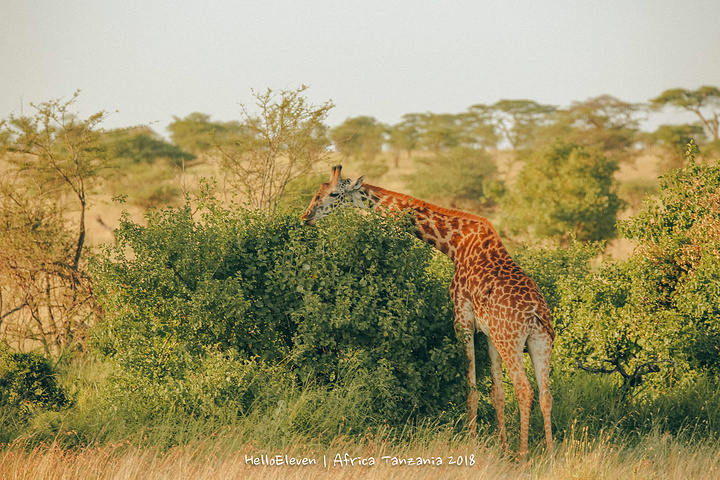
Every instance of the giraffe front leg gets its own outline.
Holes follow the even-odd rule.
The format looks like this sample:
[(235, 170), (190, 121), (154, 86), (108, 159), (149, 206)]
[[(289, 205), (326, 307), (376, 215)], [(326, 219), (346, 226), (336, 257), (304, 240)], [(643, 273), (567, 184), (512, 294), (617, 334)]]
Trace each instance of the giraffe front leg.
[(491, 401), (496, 412), (501, 447), (504, 453), (508, 446), (507, 441), (504, 412), (505, 404), (505, 395), (503, 387), (502, 359), (498, 351), (490, 338), (488, 338), (489, 354), (491, 365), (491, 377), (492, 381), (491, 394)]
[(468, 412), (468, 429), (470, 438), (476, 438), (477, 411), (479, 398), (476, 382), (475, 352), (474, 347), (474, 334), (469, 331), (465, 330), (460, 333), (461, 338), (463, 337), (467, 355), (469, 360), (467, 378), (469, 389), (467, 400)]
[(474, 353), (474, 335), (470, 334), (470, 340), (466, 342), (466, 350), (470, 362), (468, 370), (468, 376), (469, 392), (467, 401), (468, 405), (468, 424), (469, 434), (472, 439), (476, 438), (477, 425), (477, 413), (479, 398), (476, 382), (475, 351)]

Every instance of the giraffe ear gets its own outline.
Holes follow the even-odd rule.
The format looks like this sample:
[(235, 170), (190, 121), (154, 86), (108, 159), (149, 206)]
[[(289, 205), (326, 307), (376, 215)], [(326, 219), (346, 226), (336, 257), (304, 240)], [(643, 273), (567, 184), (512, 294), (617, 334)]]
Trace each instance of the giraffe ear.
[(352, 191), (355, 191), (360, 189), (363, 183), (365, 176), (363, 175), (357, 179), (355, 183), (351, 188)]

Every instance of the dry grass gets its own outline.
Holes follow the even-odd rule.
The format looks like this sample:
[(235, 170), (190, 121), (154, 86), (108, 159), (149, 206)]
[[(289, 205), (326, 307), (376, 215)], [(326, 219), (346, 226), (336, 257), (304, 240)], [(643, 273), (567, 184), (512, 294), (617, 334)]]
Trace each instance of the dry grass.
[[(720, 477), (720, 447), (707, 443), (686, 444), (662, 435), (651, 435), (636, 446), (614, 445), (607, 439), (570, 438), (558, 446), (556, 454), (550, 459), (540, 456), (524, 465), (504, 457), (494, 447), (482, 442), (476, 443), (441, 435), (430, 441), (396, 445), (340, 442), (329, 448), (317, 450), (299, 446), (269, 452), (259, 450), (250, 444), (230, 448), (226, 443), (208, 442), (200, 445), (175, 447), (163, 452), (152, 448), (141, 448), (124, 443), (68, 451), (53, 445), (26, 451), (18, 447), (6, 448), (0, 455), (0, 477), (4, 479), (144, 479), (226, 479), (245, 478), (318, 480), (328, 478), (364, 479), (375, 478), (399, 479), (432, 478), (456, 479), (477, 478), (510, 479), (713, 479)], [(264, 455), (315, 460), (315, 465), (307, 466), (252, 465), (249, 457)], [(393, 465), (393, 459), (435, 459), (435, 465)], [(459, 458), (472, 460), (473, 465), (449, 465), (450, 458)], [(375, 462), (372, 466), (360, 465), (358, 457)]]

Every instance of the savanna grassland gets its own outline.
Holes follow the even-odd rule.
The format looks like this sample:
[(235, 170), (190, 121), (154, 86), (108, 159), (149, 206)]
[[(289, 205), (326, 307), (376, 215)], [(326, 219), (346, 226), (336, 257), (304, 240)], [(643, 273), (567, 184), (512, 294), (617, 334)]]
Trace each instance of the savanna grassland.
[[(384, 126), (370, 117), (357, 117), (331, 129), (322, 123), (332, 104), (309, 105), (299, 90), (258, 94), (259, 115), (224, 124), (200, 113), (174, 119), (169, 142), (147, 128), (103, 131), (103, 114), (82, 119), (72, 113), (73, 100), (39, 104), (36, 116), (4, 119), (0, 129), (0, 478), (34, 479), (61, 478), (343, 478), (714, 479), (720, 476), (720, 177), (715, 141), (697, 125), (640, 132), (633, 116), (640, 108), (605, 95), (561, 109), (524, 101), (506, 101), (453, 115), (408, 114), (398, 126)], [(465, 412), (467, 359), (454, 332), (448, 286), (453, 272), (451, 262), (414, 237), (408, 219), (346, 209), (311, 226), (299, 225), (299, 215), (337, 162), (350, 179), (365, 174), (367, 182), (489, 217), (518, 263), (535, 279), (552, 309), (556, 333), (552, 373), (554, 454), (545, 454), (541, 411), (533, 403), (529, 462), (517, 460), (519, 417), (513, 387), (505, 381), (510, 451), (500, 450), (491, 403), (486, 339), (479, 334), (476, 341), (479, 396), (478, 439), (467, 437)], [(676, 98), (666, 92), (653, 102), (662, 106)]]

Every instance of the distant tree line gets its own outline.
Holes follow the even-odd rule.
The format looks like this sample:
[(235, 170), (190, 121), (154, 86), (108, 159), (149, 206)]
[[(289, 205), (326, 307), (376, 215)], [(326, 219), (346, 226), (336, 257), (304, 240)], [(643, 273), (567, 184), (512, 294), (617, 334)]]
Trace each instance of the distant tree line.
[[(693, 139), (695, 144), (715, 149), (720, 148), (718, 144), (718, 120), (720, 113), (720, 91), (717, 87), (703, 86), (696, 90), (676, 89), (667, 90), (646, 104), (625, 102), (610, 95), (603, 95), (583, 101), (575, 101), (566, 109), (525, 99), (504, 99), (490, 105), (477, 104), (460, 113), (407, 113), (397, 124), (387, 125), (370, 116), (351, 117), (333, 128), (324, 127), (330, 144), (347, 159), (369, 163), (383, 150), (393, 151), (397, 163), (401, 151), (411, 155), (413, 151), (420, 150), (437, 153), (454, 148), (488, 149), (507, 148), (514, 150), (534, 149), (551, 143), (559, 138), (574, 143), (599, 146), (606, 151), (621, 151), (636, 144), (665, 146), (682, 154), (689, 139)], [(249, 133), (243, 122), (215, 122), (207, 115), (195, 112), (184, 118), (175, 117), (168, 128), (173, 143), (183, 149), (197, 154), (207, 151), (220, 144), (236, 141)], [(649, 113), (667, 108), (691, 112), (697, 116), (699, 123), (682, 125), (662, 125), (653, 133), (640, 133), (639, 124)]]

